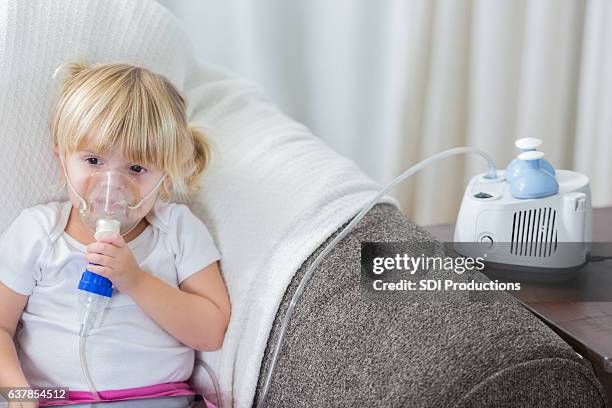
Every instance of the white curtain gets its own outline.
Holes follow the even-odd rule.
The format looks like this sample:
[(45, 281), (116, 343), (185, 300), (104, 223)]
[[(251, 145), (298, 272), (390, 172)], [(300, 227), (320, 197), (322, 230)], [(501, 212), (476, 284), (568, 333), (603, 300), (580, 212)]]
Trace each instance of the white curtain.
[[(542, 149), (556, 168), (574, 169), (591, 176), (594, 206), (612, 205), (612, 2), (605, 0), (283, 0), (159, 0), (181, 20), (202, 59), (212, 61), (260, 83), (282, 110), (307, 126), (334, 149), (355, 161), (377, 182), (385, 184), (413, 163), (444, 149), (465, 145), (477, 146), (491, 154), (501, 169), (516, 155), (514, 139), (531, 136), (544, 140)], [(420, 224), (454, 222), (466, 182), (476, 172), (484, 170), (484, 162), (477, 157), (457, 157), (434, 166), (397, 188), (393, 194), (400, 202), (404, 212)]]

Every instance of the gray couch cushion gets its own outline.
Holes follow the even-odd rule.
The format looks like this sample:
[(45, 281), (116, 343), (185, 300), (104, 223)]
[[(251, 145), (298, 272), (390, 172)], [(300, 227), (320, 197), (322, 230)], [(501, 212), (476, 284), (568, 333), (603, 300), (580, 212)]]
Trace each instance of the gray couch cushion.
[[(360, 242), (365, 241), (403, 241), (432, 240), (431, 235), (419, 228), (393, 206), (378, 203), (319, 265), (296, 307), (284, 341), (268, 395), (268, 407), (338, 406), (417, 407), (533, 407), (605, 407), (601, 386), (592, 371), (564, 341), (507, 294), (498, 291), (496, 302), (471, 302), (383, 303), (364, 300), (360, 290)], [(273, 347), (277, 340), (281, 323), (290, 301), (306, 270), (318, 254), (342, 230), (343, 226), (311, 255), (293, 278), (277, 314), (264, 357), (255, 399), (256, 403), (269, 369)]]

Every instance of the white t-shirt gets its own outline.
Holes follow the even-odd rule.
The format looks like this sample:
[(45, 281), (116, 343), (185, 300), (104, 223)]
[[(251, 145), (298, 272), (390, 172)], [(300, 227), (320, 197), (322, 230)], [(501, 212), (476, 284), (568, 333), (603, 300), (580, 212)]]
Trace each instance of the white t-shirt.
[[(64, 232), (72, 205), (70, 200), (39, 205), (22, 211), (0, 238), (0, 281), (13, 290), (29, 297), (21, 317), (22, 327), (15, 333), (19, 359), (27, 379), (34, 386), (54, 386), (69, 387), (71, 391), (89, 391), (81, 370), (79, 355), (78, 284), (88, 262), (83, 258), (86, 246)], [(98, 390), (123, 389), (188, 380), (193, 370), (195, 354), (194, 350), (178, 341), (144, 313), (127, 294), (114, 291), (100, 327), (92, 329), (87, 340), (87, 361), (94, 384)], [(207, 227), (183, 204), (159, 202), (146, 217), (150, 224), (138, 237), (127, 243), (141, 268), (176, 288), (186, 278), (221, 258)]]

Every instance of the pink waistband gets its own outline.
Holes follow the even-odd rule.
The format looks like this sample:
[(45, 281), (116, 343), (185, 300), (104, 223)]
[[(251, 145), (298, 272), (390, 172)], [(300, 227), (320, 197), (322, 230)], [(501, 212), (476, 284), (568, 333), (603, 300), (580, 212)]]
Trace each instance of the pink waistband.
[[(196, 393), (190, 389), (188, 382), (175, 382), (173, 383), (166, 383), (128, 389), (97, 391), (100, 399), (106, 401), (112, 401), (125, 400), (139, 398), (151, 398), (169, 396), (191, 395)], [(63, 400), (47, 401), (41, 400), (38, 406), (50, 406), (69, 405), (73, 404), (95, 402), (97, 401), (89, 391), (68, 391), (68, 400)], [(206, 400), (207, 406), (216, 407)]]

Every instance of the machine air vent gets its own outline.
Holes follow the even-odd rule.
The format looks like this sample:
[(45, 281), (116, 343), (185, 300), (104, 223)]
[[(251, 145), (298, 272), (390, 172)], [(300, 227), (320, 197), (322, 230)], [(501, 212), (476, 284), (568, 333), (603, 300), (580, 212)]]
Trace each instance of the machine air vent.
[(513, 217), (512, 238), (510, 249), (511, 255), (534, 257), (548, 257), (557, 250), (557, 243), (556, 210), (549, 207), (526, 210), (515, 212)]

